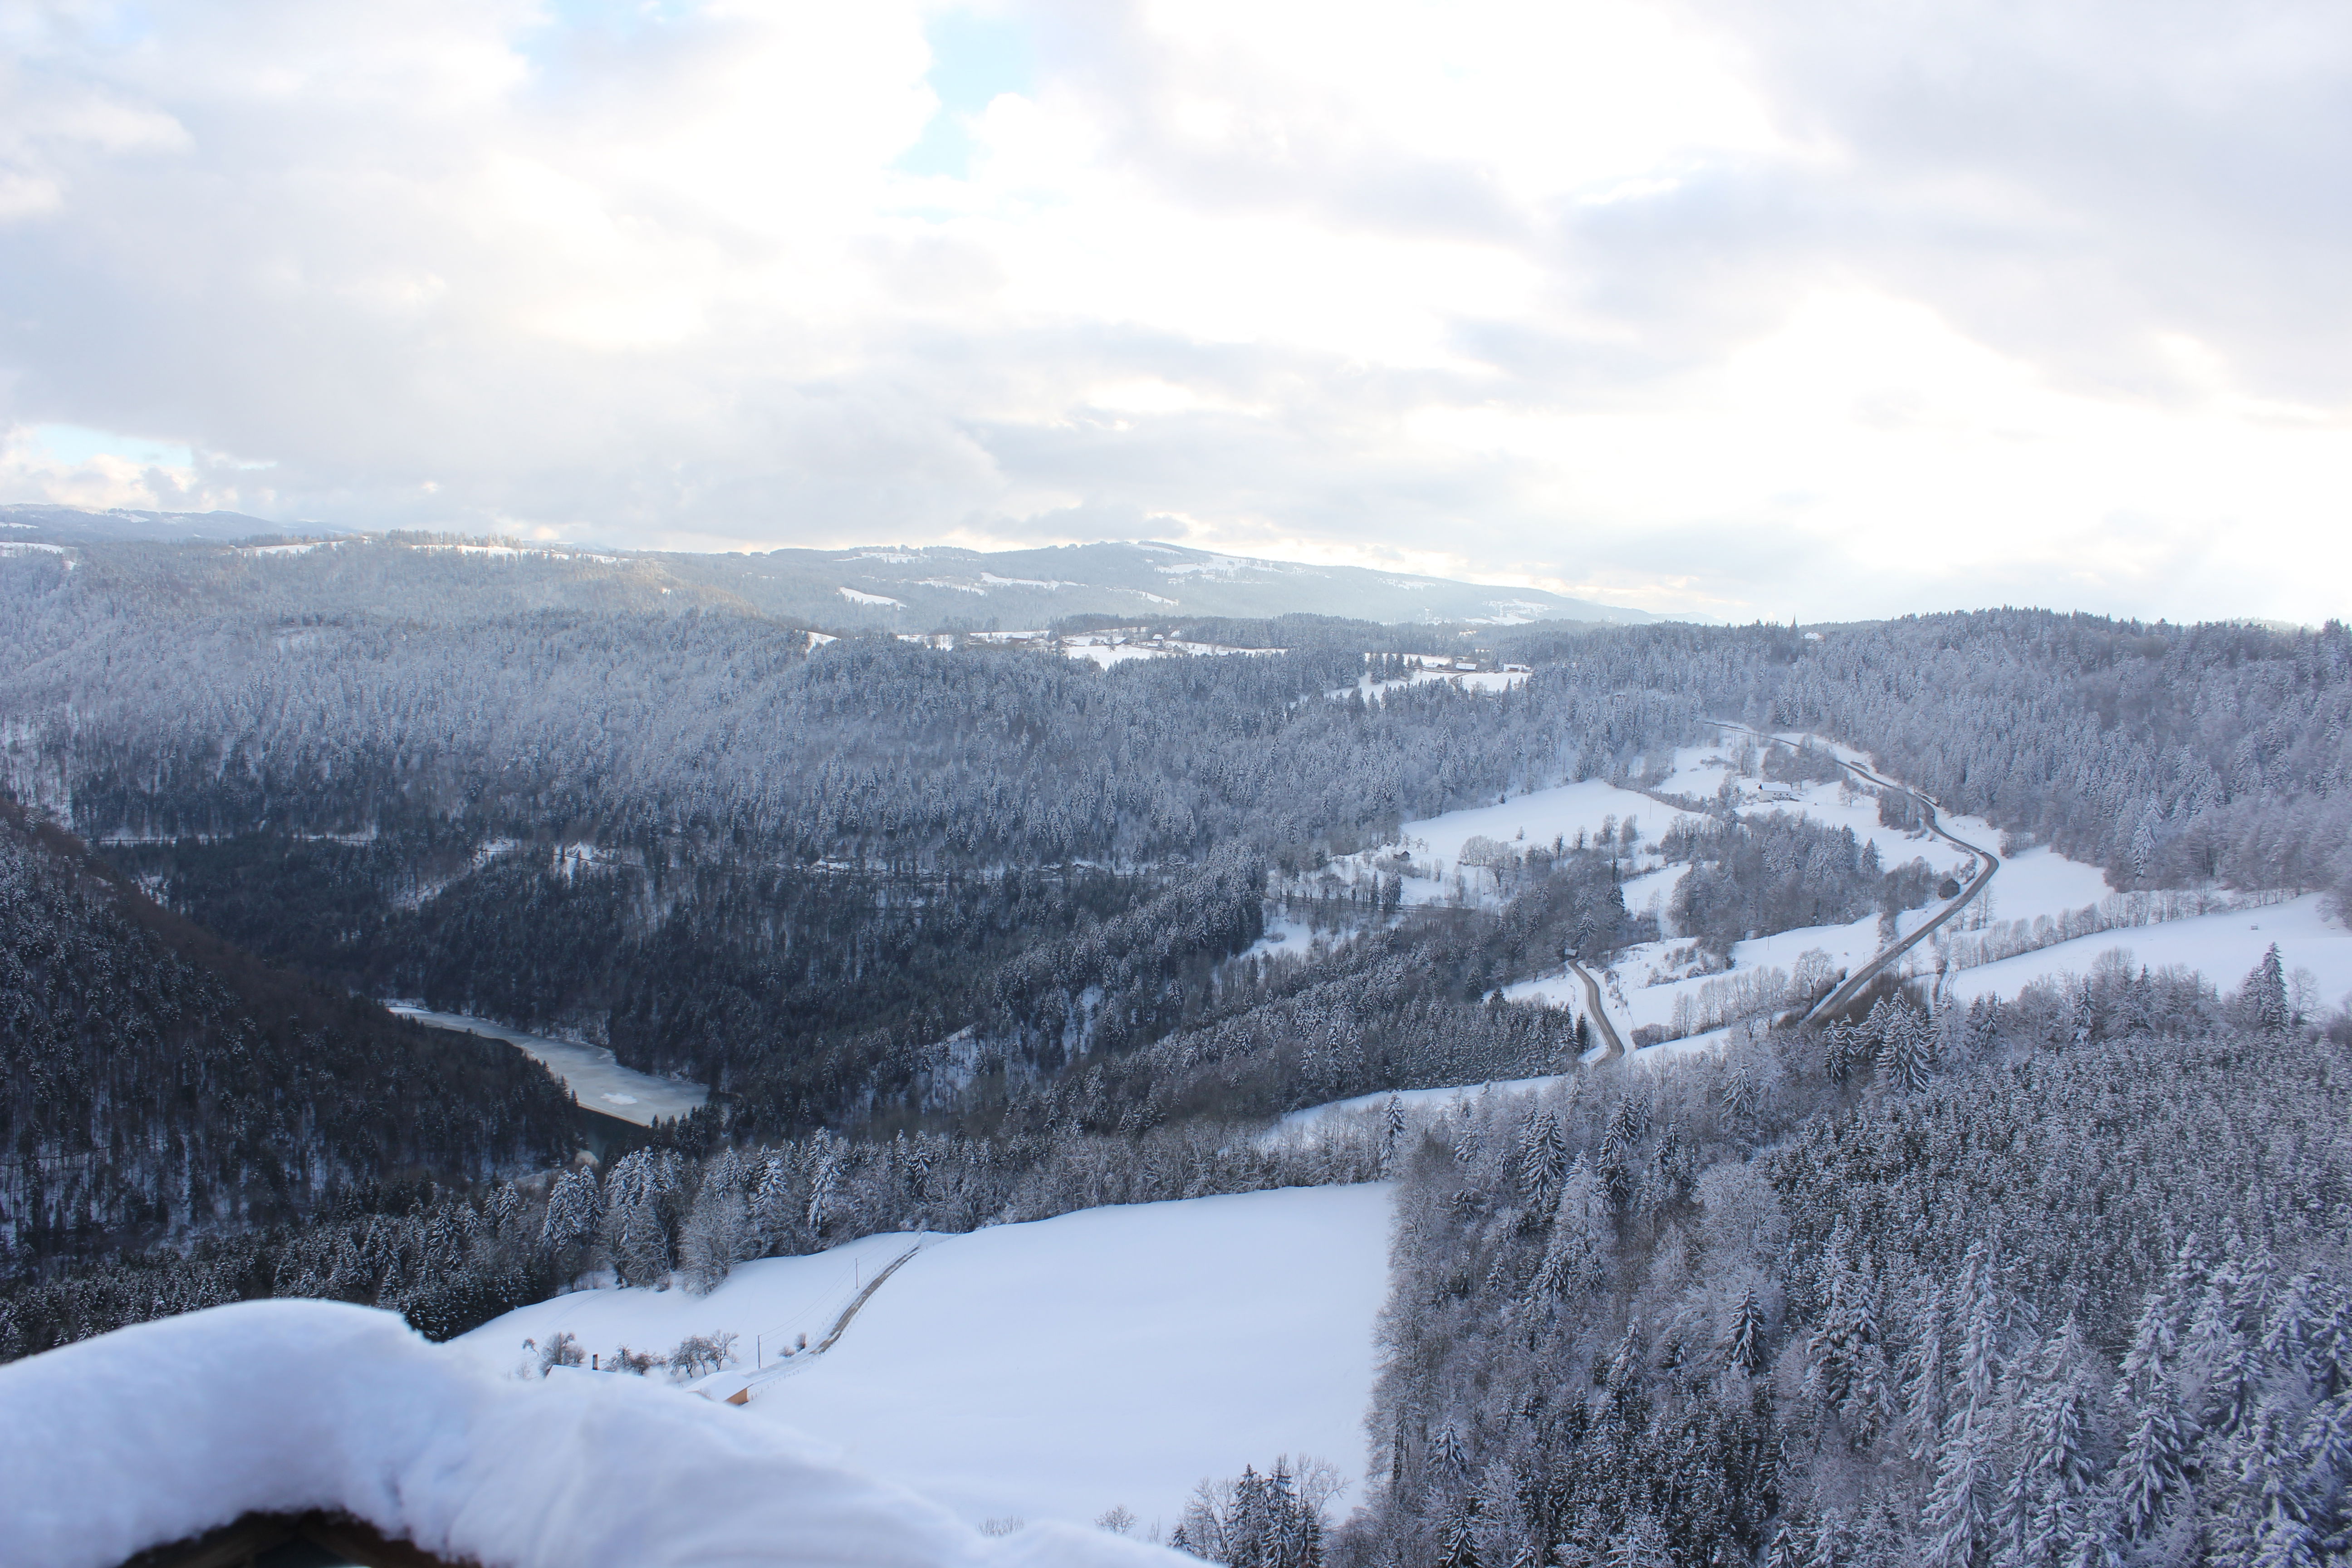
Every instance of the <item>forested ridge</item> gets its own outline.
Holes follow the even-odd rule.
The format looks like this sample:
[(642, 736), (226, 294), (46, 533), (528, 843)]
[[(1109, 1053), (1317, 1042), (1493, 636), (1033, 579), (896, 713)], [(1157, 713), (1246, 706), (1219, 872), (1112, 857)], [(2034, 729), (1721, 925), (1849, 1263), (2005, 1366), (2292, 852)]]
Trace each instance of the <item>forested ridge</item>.
[(1663, 1069), (1580, 1074), (1540, 1094), (1487, 1094), (1432, 1112), (1381, 1108), (1285, 1142), (1204, 1121), (1139, 1132), (814, 1138), (696, 1152), (674, 1144), (487, 1190), (373, 1192), (298, 1232), (247, 1236), (87, 1268), (14, 1294), (0, 1310), (0, 1350), (20, 1352), (148, 1316), (251, 1296), (313, 1294), (398, 1306), (428, 1332), (450, 1334), (591, 1267), (707, 1291), (738, 1262), (889, 1229), (961, 1230), (1114, 1203), (1390, 1175), (1401, 1188), (1369, 1504), (1301, 1562), (1583, 1564), (2256, 1564), (2332, 1562), (2351, 1541), (2344, 1485), (2352, 1473), (2352, 1142), (2346, 1134), (2352, 1017), (2297, 1017), (2274, 961), (2226, 996), (2194, 977), (2107, 964), (2090, 976), (1937, 1015), (1884, 989), (1859, 1017), (1822, 1029), (1755, 1030), (1727, 1054)]
[(2352, 1427), (2352, 1143), (2345, 1134), (2351, 1020), (2292, 1020), (2274, 961), (2227, 999), (2190, 977), (2110, 967), (2084, 981), (1932, 1016), (1885, 996), (1860, 1025), (1764, 1037), (1679, 1071), (1574, 1079), (1558, 1092), (1476, 1105), (1426, 1130), (1403, 1163), (1385, 1373), (1371, 1419), (1379, 1499), (1341, 1538), (1344, 1560), (1367, 1563), (2319, 1563), (2347, 1549)]
[[(2345, 634), (2137, 626), (2017, 611), (1843, 628), (1517, 628), (1487, 639), (1538, 666), (1522, 690), (1481, 696), (1440, 684), (1339, 698), (1396, 632), (1291, 623), (1313, 638), (1283, 656), (1132, 662), (1108, 672), (1045, 653), (973, 644), (950, 652), (876, 637), (822, 646), (721, 595), (552, 557), (499, 560), (411, 549), (262, 556), (219, 549), (116, 546), (68, 571), (53, 558), (9, 562), (0, 576), (0, 619), (20, 654), (0, 674), (10, 787), (68, 818), (171, 904), (267, 957), (360, 988), (610, 1044), (630, 1066), (688, 1076), (747, 1101), (772, 1131), (939, 1105), (930, 1046), (974, 1028), (1012, 1069), (1050, 1073), (1103, 1026), (1120, 1047), (1200, 1025), (1208, 971), (1255, 935), (1248, 898), (1214, 893), (1218, 854), (1255, 855), (1289, 874), (1381, 839), (1400, 820), (1580, 776), (1645, 777), (1668, 747), (1706, 738), (1706, 714), (1824, 730), (1963, 809), (2109, 866), (2116, 885), (2333, 886), (2345, 876)], [(1810, 845), (1770, 895), (1727, 886), (1739, 858), (1710, 855), (1685, 922), (1720, 944), (1801, 904), (1843, 910), (1916, 901), (1856, 866), (1831, 879)], [(1112, 952), (1143, 910), (1210, 898), (1230, 906), (1144, 967)], [(1076, 1030), (1008, 1019), (999, 999), (1051, 949), (1065, 970), (1045, 998)]]
[(1792, 673), (1771, 711), (1801, 713), (1872, 751), (1885, 768), (1945, 804), (2106, 868), (2116, 886), (2171, 887), (2208, 879), (2242, 888), (2344, 887), (2352, 826), (2352, 637), (2336, 621), (2317, 633), (2281, 633), (2246, 625), (2151, 626), (2023, 610), (1895, 622), (1840, 631)]
[[(425, 554), (416, 584), (388, 587), (382, 561), (302, 554), (254, 564), (191, 552), (200, 599), (245, 607), (194, 621), (158, 615), (152, 556), (115, 563), (97, 552), (78, 570), (9, 575), (5, 613), (26, 655), (0, 679), (14, 788), (69, 818), (172, 905), (267, 956), (364, 990), (607, 1042), (628, 1065), (710, 1082), (777, 1132), (937, 1102), (937, 1079), (917, 1058), (930, 1043), (979, 1025), (1013, 1070), (1050, 1072), (1095, 1037), (1137, 1043), (1198, 1020), (1205, 971), (1257, 935), (1257, 891), (1233, 883), (1232, 856), (1295, 868), (1377, 841), (1399, 821), (1508, 790), (1634, 768), (1652, 749), (1701, 734), (1694, 702), (1551, 672), (1503, 703), (1440, 685), (1332, 700), (1365, 673), (1365, 654), (1331, 646), (1265, 657), (1160, 660), (1103, 671), (1045, 653), (977, 646), (948, 652), (879, 637), (811, 648), (803, 632), (724, 607), (514, 610), (494, 585), (541, 568), (476, 563), (472, 590), (442, 592), (463, 559)], [(999, 1024), (1045, 961), (1059, 997), (1094, 996), (1068, 1037)], [(302, 583), (323, 607), (292, 612)]]
[(425, 1173), (472, 1181), (541, 1164), (567, 1152), (575, 1137), (571, 1100), (537, 1063), (493, 1044), (410, 1026), (340, 990), (269, 970), (152, 903), (67, 836), (0, 802), (0, 1278), (37, 1272), (51, 1258), (297, 1219), (346, 1190)]
[(1496, 644), (1519, 657), (1610, 669), (1619, 685), (1691, 693), (1712, 713), (1769, 729), (1810, 728), (1870, 752), (1884, 770), (1945, 805), (2106, 868), (2117, 886), (2176, 886), (2204, 879), (2245, 887), (2343, 887), (2352, 795), (2352, 633), (2333, 620), (2318, 631), (2283, 632), (2241, 623), (2184, 626), (2007, 608), (1816, 629), (1661, 626), (1580, 635), (1532, 627), (1496, 636)]
[[(1719, 1058), (1579, 1068), (1592, 1035), (1580, 1010), (1505, 1000), (1511, 984), (1660, 935), (1621, 891), (1633, 837), (1481, 847), (1490, 897), (1406, 906), (1393, 857), (1320, 874), (1417, 818), (1583, 778), (1657, 789), (1675, 747), (1716, 742), (1711, 718), (1827, 735), (1956, 810), (2104, 866), (2114, 889), (2352, 889), (2352, 643), (2344, 631), (2154, 626), (2017, 610), (1828, 627), (1422, 628), (1223, 622), (1213, 641), (1282, 652), (1093, 665), (1042, 648), (818, 636), (659, 562), (598, 571), (562, 557), (96, 545), (0, 562), (0, 1042), (8, 1090), (0, 1355), (226, 1300), (306, 1293), (387, 1305), (444, 1336), (598, 1270), (707, 1290), (739, 1262), (898, 1227), (958, 1231), (1097, 1205), (1390, 1177), (1400, 1212), (1367, 1510), (1324, 1533), (1265, 1476), (1227, 1488), (1192, 1543), (1241, 1568), (1327, 1559), (1370, 1567), (2326, 1563), (2352, 1550), (2352, 1304), (2342, 1015), (2294, 1016), (2274, 963), (2233, 991), (2119, 965), (1958, 1012), (1881, 988), (1826, 1027), (1750, 1025)], [(1702, 974), (1743, 936), (1916, 908), (1931, 878), (1818, 822), (1691, 801), (1699, 816), (1651, 846), (1686, 875), (1669, 910)], [(577, 1158), (577, 1114), (541, 1070), (505, 1047), (411, 1028), (362, 999), (389, 995), (609, 1045), (626, 1064), (711, 1085), (711, 1107), (602, 1163)], [(1357, 1095), (1558, 1074), (1554, 1089), (1268, 1131), (1270, 1118)], [(1464, 647), (1533, 667), (1511, 690), (1403, 683), (1397, 656)], [(1768, 779), (1831, 776), (1802, 747), (1761, 754)], [(1315, 940), (1260, 946), (1276, 913)]]

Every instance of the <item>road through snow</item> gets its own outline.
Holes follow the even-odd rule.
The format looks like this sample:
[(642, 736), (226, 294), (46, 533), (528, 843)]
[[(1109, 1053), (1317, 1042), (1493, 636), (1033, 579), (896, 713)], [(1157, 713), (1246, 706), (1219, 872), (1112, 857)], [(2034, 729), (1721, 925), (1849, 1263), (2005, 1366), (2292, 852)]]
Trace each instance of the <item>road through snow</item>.
[(1607, 1053), (1597, 1060), (1607, 1061), (1622, 1058), (1626, 1053), (1623, 1044), (1609, 1018), (1603, 1002), (1601, 987), (1592, 975), (1576, 959), (1566, 959), (1566, 966), (1583, 984), (1588, 997), (1588, 1013), (1608, 1048)]
[[(1941, 826), (1938, 804), (1921, 791), (1879, 776), (1868, 769), (1832, 753), (1832, 759), (1857, 778), (1874, 786), (1899, 791), (1918, 803), (1926, 814), (1926, 826), (1937, 837), (1979, 858), (1980, 871), (1946, 907), (1910, 933), (1886, 947), (1804, 1013), (1804, 1018), (1830, 1016), (1851, 1002), (1879, 973), (1958, 915), (1988, 889), (2001, 862), (1996, 854), (1958, 837)], [(1777, 739), (1738, 723), (1717, 721), (1718, 726), (1769, 743)]]

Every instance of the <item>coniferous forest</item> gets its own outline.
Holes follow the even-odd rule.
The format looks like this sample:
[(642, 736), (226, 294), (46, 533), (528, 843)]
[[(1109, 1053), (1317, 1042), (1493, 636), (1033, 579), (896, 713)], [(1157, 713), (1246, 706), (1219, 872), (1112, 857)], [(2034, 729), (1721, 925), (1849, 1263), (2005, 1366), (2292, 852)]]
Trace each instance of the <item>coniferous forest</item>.
[[(1045, 647), (812, 626), (769, 615), (716, 562), (689, 583), (625, 559), (467, 553), (383, 542), (273, 554), (210, 544), (100, 543), (0, 562), (0, 1357), (226, 1300), (299, 1294), (390, 1306), (445, 1339), (596, 1269), (707, 1292), (740, 1263), (893, 1229), (961, 1231), (1110, 1204), (1386, 1179), (1397, 1214), (1364, 1507), (1331, 1521), (1286, 1468), (1204, 1493), (1182, 1543), (1236, 1568), (1284, 1565), (2313, 1564), (2352, 1560), (2352, 1016), (2298, 1000), (2275, 958), (2224, 983), (2118, 963), (1969, 1005), (1887, 982), (1828, 1017), (1758, 1011), (1723, 1049), (1654, 1067), (1601, 1057), (1582, 1009), (1505, 995), (1515, 983), (1660, 936), (1622, 892), (1627, 838), (1500, 846), (1482, 861), (1494, 898), (1401, 901), (1392, 868), (1343, 878), (1334, 863), (1393, 844), (1402, 823), (1584, 779), (1652, 792), (1716, 719), (1825, 736), (1942, 805), (2102, 869), (2111, 889), (2324, 890), (2352, 914), (2352, 636), (2003, 611), (1835, 626), (1392, 627), (1302, 618), (1157, 628), (1251, 652), (1097, 665)], [(1683, 875), (1666, 916), (1708, 955), (1751, 936), (1919, 910), (1937, 875), (1813, 821), (1704, 803), (1648, 848)], [(625, 1065), (709, 1086), (706, 1110), (619, 1136), (519, 1052), (397, 1019), (386, 997), (608, 1046)], [(1528, 669), (1499, 691), (1410, 678), (1437, 654)], [(1548, 1076), (1550, 1088), (1430, 1107), (1398, 1092)], [(1766, 780), (1836, 777), (1810, 747), (1760, 756)], [(1275, 1118), (1358, 1096), (1369, 1108), (1286, 1135)], [(1263, 943), (1277, 918), (1315, 941)]]

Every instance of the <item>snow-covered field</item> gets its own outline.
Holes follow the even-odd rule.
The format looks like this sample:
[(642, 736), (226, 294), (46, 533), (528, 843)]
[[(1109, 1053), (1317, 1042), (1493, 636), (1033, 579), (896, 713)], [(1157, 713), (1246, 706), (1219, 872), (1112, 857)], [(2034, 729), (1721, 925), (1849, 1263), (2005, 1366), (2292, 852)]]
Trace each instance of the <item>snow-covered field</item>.
[[(2181, 963), (2226, 989), (2243, 976), (2267, 943), (2236, 941), (2252, 923), (2270, 926), (2290, 967), (2310, 967), (2316, 994), (2332, 1005), (2352, 980), (2340, 966), (2352, 938), (2307, 900), (2286, 920), (2278, 907), (2105, 932), (1993, 963), (1953, 971), (1951, 994), (1964, 1000), (1978, 994), (2011, 995), (2033, 978), (2085, 971), (2100, 953), (2116, 947), (2131, 948), (2142, 963)], [(2005, 858), (1988, 889), (1949, 930), (1963, 935), (1999, 921), (2056, 917), (2103, 902), (2112, 892), (2102, 871), (2042, 846)], [(1886, 865), (1921, 858), (1938, 870), (1963, 868), (1972, 858), (1942, 839), (1879, 826), (1874, 802), (1829, 783), (1796, 787), (1734, 778), (1748, 809), (1795, 811), (1876, 843)], [(1731, 974), (1777, 968), (1790, 973), (1803, 954), (1817, 951), (1836, 969), (1853, 969), (1882, 945), (1874, 917), (1845, 926), (1806, 928), (1735, 944)], [(1674, 980), (1660, 960), (1674, 945), (1671, 929), (1665, 942), (1629, 949), (1614, 966), (1625, 1005), (1612, 1014), (1621, 1031), (1671, 1023), (1677, 996), (1696, 994), (1711, 977)], [(1711, 797), (1732, 772), (1727, 747), (1685, 750), (1662, 791)], [(1665, 913), (1677, 868), (1627, 885), (1629, 909)], [(1506, 994), (1578, 1003), (1582, 988), (1563, 973), (1514, 985)], [(1942, 823), (1955, 837), (1991, 851), (2000, 844), (2000, 831), (1979, 817), (1944, 814)], [(1930, 975), (1937, 966), (1942, 934), (1906, 956), (1906, 973)], [(1676, 1055), (1720, 1044), (1726, 1032), (1711, 1030), (1652, 1048)], [(1942, 906), (1935, 905), (1902, 916), (1897, 933), (1908, 934)], [(1839, 755), (1860, 761), (1852, 748), (1832, 747)]]
[(1059, 651), (1068, 658), (1087, 660), (1106, 669), (1129, 662), (1168, 658), (1269, 655), (1285, 651), (1281, 649), (1234, 647), (1149, 635), (1140, 628), (1113, 628), (1060, 637), (1043, 629), (929, 635), (902, 634), (901, 640), (950, 647), (960, 639)]
[(432, 1026), (502, 1040), (541, 1061), (573, 1092), (584, 1108), (640, 1125), (650, 1125), (656, 1117), (676, 1118), (707, 1102), (707, 1087), (646, 1074), (622, 1066), (609, 1048), (530, 1034), (472, 1016), (442, 1013), (403, 1003), (391, 1003), (388, 1010)]
[(1250, 648), (1178, 639), (1137, 638), (1126, 633), (1110, 631), (1073, 636), (1062, 639), (1063, 651), (1070, 658), (1088, 659), (1105, 668), (1134, 660), (1177, 657), (1208, 657), (1274, 654), (1283, 649)]
[[(1489, 902), (1496, 891), (1490, 873), (1461, 866), (1464, 853), (1481, 838), (1513, 853), (1633, 819), (1642, 837), (1623, 887), (1627, 907), (1659, 916), (1665, 939), (1627, 950), (1615, 966), (1609, 1016), (1621, 1032), (1672, 1022), (1676, 1003), (1723, 974), (1676, 980), (1667, 955), (1680, 944), (1668, 912), (1675, 886), (1685, 869), (1659, 861), (1652, 848), (1659, 837), (1691, 813), (1601, 779), (1531, 791), (1402, 826), (1399, 845), (1412, 860), (1400, 892), (1406, 904), (1446, 902), (1455, 896), (1457, 874), (1465, 899)], [(1795, 786), (1734, 778), (1746, 810), (1801, 813), (1876, 844), (1890, 866), (1920, 858), (1939, 871), (1972, 867), (1974, 858), (1943, 840), (1880, 826), (1874, 800), (1848, 795), (1833, 783)], [(1751, 940), (1734, 948), (1732, 973), (1775, 968), (1792, 973), (1801, 956), (1817, 951), (1832, 969), (1851, 968), (1867, 960), (1880, 946), (1875, 917), (1842, 926), (1812, 928)], [(1696, 747), (1677, 752), (1673, 773), (1657, 786), (1661, 794), (1713, 798), (1731, 773), (1727, 748)], [(2073, 894), (2087, 878), (2097, 892), (2084, 892), (2067, 908), (2094, 900), (2105, 888), (2093, 868), (2050, 868), (2046, 851), (2031, 884), (2032, 897)], [(1583, 987), (1562, 970), (1513, 985), (1506, 995), (1582, 1007)], [(1364, 879), (1379, 864), (1393, 864), (1391, 850), (1380, 850), (1334, 862), (1331, 871), (1344, 879)], [(1961, 822), (1954, 829), (1973, 843), (1997, 843), (1999, 835), (1985, 825)], [(1901, 929), (1908, 931), (1933, 913), (1933, 909), (1906, 914)]]
[[(1997, 875), (1970, 913), (1972, 922), (2053, 914), (2097, 903), (2111, 892), (2101, 868), (2069, 859), (2046, 847), (2037, 847), (2004, 858)], [(1990, 849), (1998, 847), (1999, 832), (1976, 818), (1948, 818), (1948, 826), (1959, 836)]]
[(1308, 923), (1297, 918), (1276, 913), (1266, 918), (1263, 934), (1256, 942), (1235, 956), (1238, 961), (1283, 955), (1295, 957), (1307, 954), (1313, 944), (1315, 934)]
[(1089, 1522), (1116, 1505), (1130, 1509), (1143, 1531), (1171, 1528), (1195, 1483), (1305, 1452), (1360, 1478), (1374, 1363), (1373, 1319), (1385, 1296), (1390, 1201), (1385, 1185), (1300, 1189), (1093, 1210), (952, 1237), (877, 1236), (810, 1258), (767, 1259), (743, 1265), (709, 1297), (646, 1289), (583, 1291), (520, 1309), (455, 1342), (489, 1368), (506, 1373), (525, 1357), (522, 1342), (569, 1331), (587, 1351), (667, 1350), (690, 1333), (736, 1331), (745, 1368), (803, 1334), (816, 1344), (874, 1271), (921, 1246), (865, 1303), (834, 1348), (755, 1386), (741, 1420), (784, 1423), (838, 1447), (843, 1462), (937, 1500), (970, 1523), (1009, 1518)]
[(1445, 903), (1453, 900), (1455, 872), (1464, 873), (1465, 897), (1475, 901), (1490, 901), (1495, 889), (1491, 876), (1477, 867), (1462, 868), (1462, 855), (1474, 839), (1486, 839), (1514, 853), (1562, 839), (1572, 843), (1580, 832), (1597, 836), (1605, 821), (1636, 817), (1645, 846), (1686, 813), (1601, 780), (1591, 780), (1503, 796), (1492, 804), (1403, 823), (1395, 847), (1333, 860), (1327, 870), (1342, 880), (1365, 881), (1389, 863), (1394, 847), (1403, 848), (1413, 863), (1402, 880), (1401, 898), (1405, 904)]
[(1442, 682), (1450, 683), (1466, 690), (1492, 693), (1511, 689), (1526, 683), (1529, 673), (1522, 668), (1491, 670), (1454, 668), (1452, 661), (1429, 658), (1403, 678), (1379, 681), (1368, 674), (1360, 678), (1354, 687), (1342, 687), (1326, 694), (1334, 699), (1344, 699), (1353, 690), (1370, 701), (1384, 699), (1389, 691), (1406, 687)]
[(2200, 972), (2225, 992), (2241, 981), (2275, 943), (2289, 974), (2305, 970), (2303, 1006), (2333, 1007), (2352, 998), (2352, 933), (2323, 911), (2321, 895), (2310, 894), (2280, 904), (2103, 932), (1956, 973), (1949, 983), (1952, 995), (1962, 1002), (1985, 994), (2009, 996), (2034, 980), (2060, 973), (2084, 974), (2104, 952), (2121, 951), (2135, 968), (2177, 965)]
[(1391, 1099), (1416, 1120), (1433, 1117), (1458, 1103), (1466, 1104), (1487, 1096), (1517, 1096), (1562, 1081), (1555, 1075), (1444, 1088), (1381, 1091), (1292, 1111), (1278, 1120), (1275, 1135), (1305, 1134), (1328, 1122), (1352, 1118), (1383, 1115)]
[[(1735, 747), (1684, 748), (1675, 753), (1674, 773), (1658, 787), (1665, 793), (1712, 799), (1728, 777), (1732, 779), (1743, 812), (1780, 810), (1852, 830), (1858, 839), (1877, 844), (1883, 860), (1891, 867), (1918, 857), (1938, 870), (1963, 868), (1973, 864), (1973, 858), (1941, 839), (1880, 825), (1874, 798), (1847, 793), (1838, 782), (1795, 784), (1738, 777), (1728, 759)], [(1977, 818), (1945, 817), (1944, 826), (1961, 839), (1993, 849), (2000, 834)]]

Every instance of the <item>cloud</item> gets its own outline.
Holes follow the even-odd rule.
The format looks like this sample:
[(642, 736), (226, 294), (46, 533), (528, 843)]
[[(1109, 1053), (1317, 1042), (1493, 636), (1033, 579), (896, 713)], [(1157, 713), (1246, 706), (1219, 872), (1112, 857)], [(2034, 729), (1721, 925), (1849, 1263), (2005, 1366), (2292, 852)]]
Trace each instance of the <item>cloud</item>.
[(2352, 303), (2314, 285), (2340, 267), (2352, 230), (2352, 179), (2336, 153), (2352, 132), (2352, 16), (2320, 4), (2211, 7), (2169, 0), (2089, 0), (2047, 7), (1877, 6), (1863, 14), (1801, 0), (1737, 14), (1762, 79), (1804, 135), (1840, 150), (1835, 172), (1812, 195), (1837, 220), (1830, 234), (1890, 285), (1937, 301), (1965, 329), (2090, 383), (2161, 395), (2170, 377), (2150, 342), (2157, 331), (2180, 332), (2211, 345), (2261, 392), (2341, 402), (2352, 389), (2352, 368), (2334, 348), (2352, 327)]
[[(2009, 600), (2166, 614), (2336, 615), (2352, 405), (2345, 142), (2352, 104), (2352, 18), (2327, 5), (1754, 4), (1010, 0), (991, 4), (419, 5), (376, 10), (252, 1), (135, 12), (59, 5), (9, 23), (0, 117), (0, 416), (16, 429), (0, 469), (8, 498), (108, 496), (365, 524), (523, 528), (623, 543), (1074, 541), (1125, 520), (1167, 519), (1194, 543), (1440, 568), (1708, 614), (1838, 616)], [(26, 432), (56, 425), (122, 435), (68, 465)], [(138, 442), (187, 447), (184, 464), (139, 464)]]

